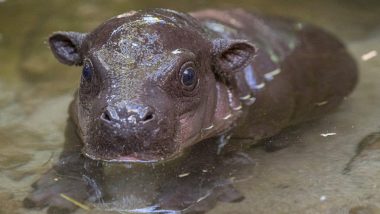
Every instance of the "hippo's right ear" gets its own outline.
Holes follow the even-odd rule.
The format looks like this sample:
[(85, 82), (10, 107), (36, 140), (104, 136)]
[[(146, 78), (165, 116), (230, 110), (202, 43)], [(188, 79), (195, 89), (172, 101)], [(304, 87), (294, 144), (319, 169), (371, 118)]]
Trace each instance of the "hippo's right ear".
[(55, 32), (54, 34), (49, 37), (49, 43), (51, 50), (56, 58), (62, 63), (64, 64), (71, 65), (81, 65), (83, 61), (80, 51), (83, 42), (87, 34), (83, 33), (73, 32)]

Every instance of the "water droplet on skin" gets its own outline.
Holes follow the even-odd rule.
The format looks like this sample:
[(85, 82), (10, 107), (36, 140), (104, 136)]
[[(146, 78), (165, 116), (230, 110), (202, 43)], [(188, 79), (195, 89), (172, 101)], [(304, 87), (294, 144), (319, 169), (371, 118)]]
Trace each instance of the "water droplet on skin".
[(269, 49), (267, 51), (270, 56), (271, 61), (275, 63), (276, 64), (278, 64), (280, 61), (279, 56), (278, 58), (277, 54), (274, 53), (273, 50)]
[(165, 21), (156, 17), (150, 16), (145, 16), (144, 18), (143, 16), (143, 21), (148, 24), (163, 23), (165, 23)]
[(264, 78), (268, 81), (270, 81), (274, 79), (274, 75), (275, 76), (281, 73), (281, 69), (279, 68), (278, 68), (274, 70), (265, 74), (264, 73)]
[(258, 89), (256, 90), (263, 89), (265, 86), (265, 82), (263, 82), (259, 84), (254, 86), (254, 89)]
[(179, 54), (183, 52), (179, 49), (175, 49), (177, 50), (172, 51), (172, 54)]

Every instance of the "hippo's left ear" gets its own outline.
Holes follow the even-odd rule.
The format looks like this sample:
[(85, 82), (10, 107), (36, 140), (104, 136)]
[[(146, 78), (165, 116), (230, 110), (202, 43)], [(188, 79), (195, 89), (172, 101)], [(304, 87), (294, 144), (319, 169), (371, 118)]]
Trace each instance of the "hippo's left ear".
[(253, 44), (252, 44), (246, 40), (236, 40), (222, 39), (218, 39), (213, 41), (213, 45), (214, 65), (215, 65), (214, 70), (215, 74), (221, 78), (227, 80), (231, 78), (235, 72), (239, 71), (245, 68), (248, 64), (252, 62), (256, 52), (256, 49)]
[(54, 55), (61, 63), (69, 65), (81, 65), (83, 61), (83, 59), (81, 55), (81, 47), (84, 40), (87, 34), (83, 33), (75, 32), (55, 32), (54, 34), (50, 36), (49, 41), (50, 48)]

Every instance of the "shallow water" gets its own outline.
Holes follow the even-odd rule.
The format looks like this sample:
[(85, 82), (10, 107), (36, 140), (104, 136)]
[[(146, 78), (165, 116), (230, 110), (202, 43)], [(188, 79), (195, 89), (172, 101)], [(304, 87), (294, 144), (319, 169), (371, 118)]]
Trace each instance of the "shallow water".
[[(305, 1), (254, 0), (232, 1), (147, 1), (138, 0), (86, 1), (62, 0), (42, 1), (8, 0), (0, 2), (0, 92), (0, 213), (41, 213), (39, 210), (28, 210), (21, 208), (23, 199), (31, 189), (30, 185), (55, 163), (62, 147), (67, 116), (67, 107), (78, 84), (80, 72), (77, 68), (60, 65), (52, 56), (45, 42), (50, 33), (57, 30), (88, 31), (109, 17), (126, 11), (151, 7), (161, 7), (187, 11), (212, 7), (224, 8), (237, 7), (273, 14), (294, 17), (320, 25), (339, 36), (346, 44), (360, 65), (360, 82), (353, 94), (334, 112), (319, 120), (292, 128), (273, 140), (289, 144), (286, 148), (273, 152), (266, 152), (261, 146), (221, 159), (212, 156), (197, 162), (190, 158), (191, 164), (174, 164), (165, 168), (132, 168), (124, 185), (120, 182), (124, 177), (110, 168), (109, 178), (120, 186), (108, 186), (109, 189), (128, 189), (127, 193), (115, 191), (115, 195), (125, 200), (102, 206), (108, 208), (134, 209), (148, 206), (154, 199), (162, 199), (159, 203), (172, 206), (182, 200), (190, 204), (200, 204), (212, 213), (347, 213), (365, 209), (380, 213), (380, 156), (379, 141), (360, 141), (373, 132), (380, 132), (380, 59), (379, 55), (366, 59), (366, 54), (375, 51), (380, 54), (380, 4), (375, 1), (345, 1), (341, 0)], [(245, 199), (235, 203), (225, 203), (233, 198), (224, 198), (222, 192), (226, 190), (229, 196), (234, 195), (232, 183), (239, 192), (236, 198), (244, 194)], [(198, 201), (202, 196), (215, 194), (221, 197), (208, 198), (207, 206)], [(201, 167), (205, 172), (196, 174), (197, 167)], [(336, 133), (325, 137), (320, 134)], [(77, 213), (86, 213), (82, 208)], [(359, 142), (362, 149), (357, 152)]]

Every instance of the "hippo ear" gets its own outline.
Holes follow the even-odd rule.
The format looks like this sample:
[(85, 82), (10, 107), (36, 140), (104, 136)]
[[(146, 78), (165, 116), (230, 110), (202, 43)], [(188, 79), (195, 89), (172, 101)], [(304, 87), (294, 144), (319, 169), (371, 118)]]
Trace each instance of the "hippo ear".
[(84, 40), (87, 34), (75, 32), (55, 32), (54, 34), (50, 36), (49, 41), (50, 48), (54, 55), (61, 63), (69, 65), (81, 65), (83, 60), (80, 51), (80, 49)]
[(215, 74), (219, 77), (223, 79), (230, 79), (234, 73), (243, 69), (250, 63), (251, 63), (256, 53), (256, 49), (253, 44), (252, 44), (246, 40), (234, 40), (222, 39), (218, 39), (213, 41), (213, 45), (214, 65), (215, 65), (214, 70)]

